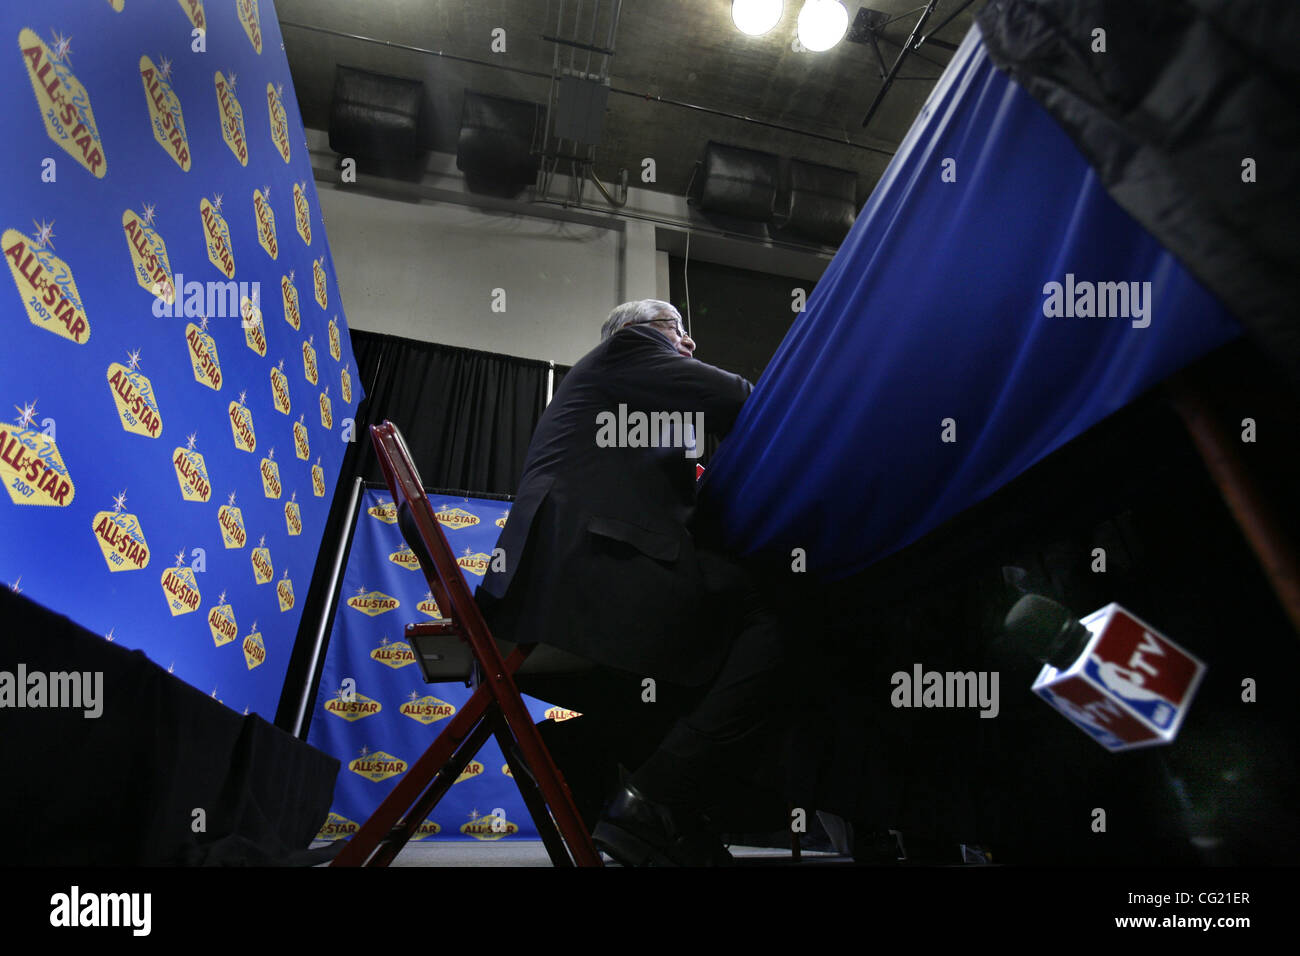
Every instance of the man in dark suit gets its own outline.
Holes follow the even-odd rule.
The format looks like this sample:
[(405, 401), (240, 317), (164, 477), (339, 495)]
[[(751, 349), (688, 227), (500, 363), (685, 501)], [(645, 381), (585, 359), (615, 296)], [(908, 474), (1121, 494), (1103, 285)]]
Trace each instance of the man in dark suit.
[(617, 306), (602, 328), (602, 342), (575, 365), (556, 391), (534, 434), (516, 500), (498, 545), (505, 553), (505, 568), (487, 573), (477, 595), (495, 635), (505, 640), (552, 645), (593, 663), (593, 673), (572, 680), (520, 680), (524, 692), (582, 711), (583, 717), (542, 730), (588, 821), (598, 813), (616, 766), (637, 769), (620, 783), (594, 834), (599, 844), (624, 863), (710, 863), (726, 858), (701, 813), (719, 800), (732, 779), (745, 773), (772, 735), (768, 696), (775, 692), (780, 656), (779, 626), (740, 565), (699, 545), (693, 533), (696, 469), (706, 432), (725, 436), (751, 390), (749, 381), (692, 358), (695, 345), (675, 308), (656, 299)]

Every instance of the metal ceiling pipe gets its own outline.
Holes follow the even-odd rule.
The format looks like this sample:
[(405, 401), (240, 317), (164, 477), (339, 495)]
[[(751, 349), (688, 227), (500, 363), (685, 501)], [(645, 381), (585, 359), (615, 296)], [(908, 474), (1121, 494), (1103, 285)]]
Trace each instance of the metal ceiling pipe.
[[(695, 104), (672, 98), (611, 86), (611, 93), (678, 107), (818, 140), (888, 156), (893, 156), (896, 150), (851, 141), (847, 136), (835, 137), (764, 120), (725, 110)], [(552, 74), (504, 64), (480, 60), (407, 44), (290, 21), (281, 21), (281, 27), (288, 26), (338, 37), (372, 43), (406, 51), (445, 58), (450, 60), (548, 80), (552, 80)]]

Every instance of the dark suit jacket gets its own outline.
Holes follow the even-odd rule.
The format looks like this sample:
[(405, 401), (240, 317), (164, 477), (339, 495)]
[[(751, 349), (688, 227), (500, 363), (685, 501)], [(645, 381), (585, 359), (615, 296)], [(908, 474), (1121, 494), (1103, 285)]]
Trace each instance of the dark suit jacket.
[(725, 573), (718, 561), (699, 555), (692, 534), (696, 460), (681, 447), (602, 447), (597, 443), (598, 415), (643, 412), (680, 412), (691, 421), (702, 412), (705, 431), (721, 436), (730, 429), (752, 386), (741, 377), (677, 353), (664, 336), (644, 325), (618, 331), (582, 358), (564, 378), (533, 435), (514, 506), (497, 546), (505, 551), (505, 571), (489, 571), (476, 595), (498, 639), (550, 644), (606, 666), (690, 686), (702, 684), (719, 668), (728, 637), (704, 593)]

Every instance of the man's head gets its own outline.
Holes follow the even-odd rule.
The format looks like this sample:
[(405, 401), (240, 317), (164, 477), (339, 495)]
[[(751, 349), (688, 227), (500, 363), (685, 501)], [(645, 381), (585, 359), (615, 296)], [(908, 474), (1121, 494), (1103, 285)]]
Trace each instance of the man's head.
[(624, 328), (635, 325), (648, 325), (663, 334), (678, 353), (691, 358), (696, 344), (683, 327), (680, 314), (670, 303), (653, 299), (646, 299), (621, 304), (612, 311), (602, 327), (601, 336), (602, 342)]

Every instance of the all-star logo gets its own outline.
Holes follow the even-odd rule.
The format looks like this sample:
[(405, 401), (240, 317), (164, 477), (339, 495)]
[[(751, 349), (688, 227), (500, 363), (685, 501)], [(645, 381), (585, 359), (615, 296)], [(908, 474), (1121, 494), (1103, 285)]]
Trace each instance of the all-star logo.
[(291, 410), (288, 379), (283, 370), (284, 362), (282, 358), (277, 366), (271, 369), (270, 375), (274, 406), (277, 411), (287, 415)]
[(295, 273), (292, 269), (289, 274), (282, 277), (281, 287), (285, 321), (298, 331), (301, 326), (301, 316), (299, 306), (299, 298), (294, 282)]
[(414, 571), (419, 570), (419, 563), (415, 553), (411, 550), (409, 546), (404, 543), (397, 551), (389, 554), (388, 559), (395, 564), (408, 570)]
[(246, 665), (249, 670), (261, 665), (266, 660), (266, 648), (262, 635), (257, 629), (257, 622), (254, 621), (250, 633), (243, 639), (242, 650), (246, 661)]
[(155, 206), (144, 204), (142, 215), (128, 208), (122, 214), (122, 224), (132, 262), (132, 269), (138, 284), (156, 297), (161, 297), (169, 307), (175, 302), (176, 293), (173, 276), (165, 243), (154, 227)]
[(367, 591), (363, 588), (358, 588), (357, 593), (346, 601), (347, 605), (351, 608), (372, 617), (395, 609), (400, 606), (399, 599), (376, 590)]
[(310, 208), (306, 196), (305, 183), (294, 183), (293, 195), (295, 214), (295, 219), (297, 231), (304, 243), (310, 246), (311, 240)]
[(290, 163), (290, 147), (287, 118), (282, 99), (282, 89), (269, 83), (266, 88), (271, 137), (273, 143), (286, 164)]
[(378, 782), (405, 772), (408, 765), (404, 760), (380, 750), (371, 751), (363, 746), (359, 756), (348, 763), (348, 769), (374, 782)]
[(249, 153), (242, 107), (236, 96), (236, 75), (232, 73), (228, 78), (218, 71), (213, 75), (219, 111), (222, 119), (221, 124), (223, 138), (233, 154), (242, 166), (247, 166)]
[(453, 783), (457, 784), (472, 779), (483, 774), (485, 767), (481, 762), (474, 760), (469, 763)]
[(225, 602), (226, 593), (224, 590), (219, 597), (215, 606), (209, 611), (208, 622), (215, 647), (219, 647), (234, 641), (238, 634), (238, 628), (233, 607)]
[(128, 432), (151, 438), (159, 437), (162, 427), (161, 415), (151, 381), (139, 369), (139, 349), (128, 354), (129, 366), (111, 362), (107, 370), (107, 381), (113, 396), (122, 427)]
[(184, 565), (185, 549), (181, 549), (176, 558), (175, 566), (164, 571), (161, 578), (161, 585), (170, 613), (174, 616), (194, 612), (200, 607), (201, 597), (194, 570)]
[(494, 521), (495, 527), (504, 528), (507, 522), (509, 514), (509, 510), (507, 509), (502, 511), (502, 515)]
[(480, 523), (479, 517), (461, 508), (450, 508), (444, 503), (434, 514), (440, 524), (453, 530), (468, 527), (472, 527)]
[(222, 375), (220, 362), (215, 341), (207, 331), (207, 319), (202, 317), (199, 325), (187, 323), (185, 336), (196, 381), (216, 391), (220, 390), (222, 382)]
[(90, 337), (91, 327), (70, 267), (53, 252), (53, 223), (33, 223), (37, 236), (31, 237), (14, 229), (6, 229), (0, 239), (20, 299), (32, 324), (77, 344), (86, 344)]
[(415, 657), (412, 649), (409, 644), (403, 641), (391, 642), (385, 637), (381, 639), (380, 644), (369, 653), (370, 658), (375, 661), (391, 668), (396, 669), (415, 663)]
[(319, 400), (321, 426), (327, 429), (332, 429), (332, 406), (328, 391), (328, 385), (321, 394)]
[(110, 511), (99, 511), (92, 519), (92, 527), (98, 544), (110, 571), (141, 570), (149, 564), (150, 552), (137, 516), (124, 511), (126, 496), (125, 491), (114, 498), (114, 509)]
[(417, 828), (411, 839), (416, 841), (437, 835), (441, 832), (441, 828), (439, 824), (426, 818)]
[(482, 552), (472, 553), (471, 549), (467, 547), (464, 552), (457, 560), (459, 566), (470, 573), (481, 577), (485, 575), (491, 560), (491, 556)]
[(354, 722), (381, 712), (383, 708), (379, 701), (354, 691), (349, 693), (340, 690), (335, 697), (325, 703), (324, 708), (326, 712), (349, 722)]
[(191, 167), (190, 149), (185, 128), (181, 104), (170, 82), (171, 63), (164, 57), (159, 67), (146, 55), (141, 55), (139, 62), (139, 69), (149, 109), (153, 134), (159, 145), (173, 158), (183, 171), (188, 172)]
[(55, 35), (55, 51), (51, 50), (33, 30), (23, 28), (18, 35), (19, 46), (48, 135), (79, 164), (97, 178), (102, 179), (106, 173), (106, 156), (87, 92), (72, 72), (70, 65), (70, 39)]
[(313, 260), (314, 290), (316, 300), (322, 309), (327, 309), (327, 297), (326, 274), (323, 268), (323, 259)]
[(551, 707), (545, 713), (545, 719), (549, 719), (557, 722), (561, 722), (582, 716), (580, 712), (559, 707)]
[(259, 546), (251, 552), (251, 561), (255, 575), (255, 580), (258, 585), (268, 583), (274, 576), (274, 570), (269, 549), (265, 547), (265, 535), (259, 539)]
[(235, 505), (236, 493), (231, 491), (226, 505), (220, 507), (218, 513), (218, 519), (224, 545), (227, 549), (244, 547), (247, 541), (247, 534), (242, 515), (242, 510)]
[(247, 346), (261, 357), (265, 357), (267, 350), (267, 344), (264, 329), (262, 312), (255, 302), (246, 297), (241, 297), (240, 307), (241, 321)]
[(329, 349), (331, 357), (336, 361), (341, 360), (341, 343), (339, 331), (335, 316), (328, 323), (328, 331)]
[(275, 220), (274, 213), (269, 201), (269, 186), (262, 189), (254, 189), (253, 200), (259, 242), (263, 248), (273, 260), (278, 258), (278, 243), (276, 237)]
[(313, 495), (317, 497), (323, 497), (326, 491), (326, 487), (323, 468), (320, 465), (320, 458), (318, 457), (315, 464), (312, 467), (311, 472)]
[(237, 401), (230, 402), (228, 406), (228, 415), (236, 448), (250, 453), (256, 449), (256, 439), (251, 410), (245, 406), (246, 392), (241, 391)]
[(274, 448), (270, 448), (267, 457), (262, 459), (259, 465), (259, 471), (262, 479), (265, 497), (278, 500), (281, 496), (282, 488), (278, 463), (274, 461)]
[(379, 504), (367, 509), (367, 513), (374, 518), (390, 525), (397, 523), (397, 508), (395, 504), (391, 502), (382, 502)]
[(236, 0), (236, 6), (239, 18), (256, 53), (260, 55), (262, 51), (262, 33), (260, 25), (260, 18), (258, 0)]
[(289, 611), (294, 605), (294, 595), (292, 582), (288, 576), (288, 569), (286, 568), (283, 573), (283, 577), (277, 584), (277, 597), (281, 612)]
[(308, 432), (304, 422), (305, 414), (300, 417), (299, 421), (294, 423), (293, 430), (295, 445), (295, 452), (298, 458), (305, 461), (309, 460), (310, 454), (310, 450)]
[(341, 372), (341, 396), (346, 404), (351, 405), (352, 401), (352, 384), (349, 367), (345, 365)]
[(211, 482), (204, 456), (194, 449), (196, 434), (191, 432), (185, 448), (178, 446), (173, 451), (172, 462), (184, 500), (205, 502), (209, 500), (211, 493)]
[(471, 815), (471, 820), (460, 827), (460, 832), (481, 841), (494, 841), (518, 833), (518, 826), (504, 817), (492, 813), (481, 815), (475, 810)]
[(455, 706), (434, 696), (419, 696), (418, 692), (412, 691), (408, 699), (399, 709), (401, 714), (426, 725), (452, 716), (456, 711)]
[(444, 617), (438, 605), (431, 592), (426, 591), (426, 595), (417, 605), (417, 610), (437, 620), (443, 620)]
[(53, 439), (32, 426), (36, 415), (36, 405), (34, 401), (14, 409), (19, 413), (14, 424), (0, 421), (0, 475), (12, 501), (17, 504), (67, 507), (75, 497), (75, 487)]
[(302, 345), (302, 352), (305, 378), (313, 386), (318, 384), (318, 375), (316, 353), (314, 346), (314, 336), (310, 336)]
[(203, 0), (177, 0), (189, 18), (194, 28), (206, 32), (207, 26)]
[(223, 203), (221, 194), (216, 194), (211, 202), (205, 197), (200, 199), (200, 211), (207, 253), (210, 262), (230, 280), (235, 274), (235, 264), (229, 226), (221, 212), (221, 207)]
[(359, 824), (330, 810), (326, 821), (317, 835), (317, 840), (333, 841), (346, 838), (354, 835), (361, 829)]
[(296, 491), (291, 496), (291, 500), (285, 504), (285, 516), (287, 529), (287, 533), (291, 536), (296, 536), (301, 534), (302, 530), (302, 523), (300, 507), (296, 502)]

